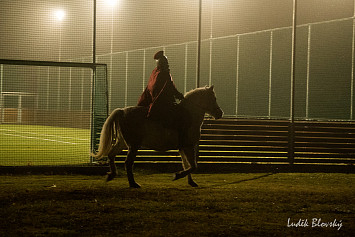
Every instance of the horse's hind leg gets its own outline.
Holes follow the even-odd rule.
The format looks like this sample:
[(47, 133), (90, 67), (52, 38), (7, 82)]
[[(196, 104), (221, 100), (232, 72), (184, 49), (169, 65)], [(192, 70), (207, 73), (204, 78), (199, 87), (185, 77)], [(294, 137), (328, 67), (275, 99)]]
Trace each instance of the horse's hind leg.
[(136, 157), (138, 149), (136, 148), (129, 147), (127, 157), (125, 161), (125, 166), (130, 187), (133, 188), (140, 188), (140, 185), (137, 183), (136, 183), (134, 179), (133, 168), (134, 161)]
[(109, 160), (110, 172), (107, 173), (106, 181), (108, 182), (112, 180), (116, 177), (117, 173), (117, 169), (115, 163), (115, 157), (109, 157)]
[(113, 180), (117, 175), (117, 169), (115, 163), (115, 159), (116, 155), (120, 153), (124, 147), (124, 144), (120, 143), (115, 144), (112, 148), (108, 156), (110, 169), (110, 172), (107, 173), (107, 177), (106, 180), (107, 182)]

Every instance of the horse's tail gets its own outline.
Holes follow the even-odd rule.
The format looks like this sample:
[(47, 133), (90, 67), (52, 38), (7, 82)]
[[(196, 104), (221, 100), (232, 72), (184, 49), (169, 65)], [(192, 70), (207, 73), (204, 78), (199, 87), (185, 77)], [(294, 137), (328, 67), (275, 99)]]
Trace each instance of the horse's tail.
[(95, 154), (91, 154), (91, 156), (99, 160), (103, 157), (108, 155), (110, 152), (113, 146), (119, 142), (119, 138), (120, 136), (118, 120), (121, 115), (122, 117), (123, 110), (121, 109), (115, 109), (106, 120), (102, 128), (100, 136), (100, 141), (98, 149), (98, 152)]

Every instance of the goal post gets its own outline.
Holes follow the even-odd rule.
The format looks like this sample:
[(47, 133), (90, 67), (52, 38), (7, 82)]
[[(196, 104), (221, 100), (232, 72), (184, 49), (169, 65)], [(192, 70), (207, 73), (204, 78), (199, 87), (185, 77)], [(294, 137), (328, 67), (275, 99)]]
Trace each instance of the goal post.
[[(108, 106), (108, 92), (107, 71), (107, 67), (106, 65), (97, 67), (94, 68), (92, 88), (92, 94), (91, 125), (91, 153), (97, 153), (99, 143), (101, 130), (103, 125), (105, 121), (108, 116), (109, 111)], [(93, 157), (91, 157), (91, 162), (94, 162)]]
[[(28, 109), (37, 109), (38, 105), (38, 95), (34, 93), (18, 92), (14, 92), (0, 91), (0, 124), (7, 123), (15, 123), (22, 124), (24, 115)], [(34, 120), (34, 118), (30, 119), (26, 118), (26, 123), (30, 120)], [(36, 117), (33, 113), (31, 117)]]
[[(108, 115), (108, 98), (107, 65), (98, 63), (65, 62), (0, 59), (0, 120), (0, 125), (4, 120), (4, 114), (6, 110), (14, 113), (13, 117), (18, 116), (10, 123), (21, 125), (35, 126), (39, 125), (50, 126), (60, 128), (69, 128), (90, 129), (90, 135), (84, 139), (80, 137), (79, 141), (87, 140), (87, 144), (84, 152), (80, 152), (80, 163), (85, 163), (83, 160), (90, 164), (94, 159), (90, 156), (90, 152), (96, 152), (98, 147), (101, 129)], [(34, 98), (29, 110), (34, 119), (30, 120), (26, 120), (22, 118), (22, 106), (29, 104), (28, 98)], [(45, 138), (38, 138), (28, 132), (20, 134), (5, 134), (19, 137), (36, 139), (42, 141), (56, 141), (61, 139), (49, 139), (47, 134)], [(59, 141), (68, 144), (77, 144), (75, 142)], [(68, 139), (65, 135), (57, 135), (64, 139)], [(6, 108), (6, 104), (10, 105), (14, 108)], [(83, 157), (85, 153), (87, 156)]]

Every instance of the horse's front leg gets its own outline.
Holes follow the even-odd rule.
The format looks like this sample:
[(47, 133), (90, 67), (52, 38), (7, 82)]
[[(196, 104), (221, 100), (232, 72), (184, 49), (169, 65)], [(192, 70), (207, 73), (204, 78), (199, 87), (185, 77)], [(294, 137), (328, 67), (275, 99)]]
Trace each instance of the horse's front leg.
[(188, 177), (188, 184), (193, 187), (198, 187), (198, 185), (192, 178), (191, 174), (189, 174)]
[[(195, 145), (195, 161), (194, 161), (196, 165), (197, 168), (197, 164), (199, 156), (199, 145), (197, 145), (199, 144)], [(191, 174), (189, 174), (188, 177), (188, 184), (193, 187), (198, 187), (198, 184), (194, 182), (194, 181), (191, 176)]]
[(125, 166), (130, 187), (133, 188), (140, 188), (140, 186), (139, 184), (135, 182), (133, 173), (133, 169), (134, 161), (136, 157), (138, 149), (137, 148), (129, 147), (127, 157), (125, 161)]
[[(184, 170), (186, 170), (190, 168), (189, 164), (187, 160), (183, 151), (182, 149), (180, 152), (180, 153), (182, 160), (182, 165)], [(198, 187), (198, 184), (194, 182), (193, 178), (192, 180), (192, 175), (190, 174), (188, 174), (188, 184), (192, 186), (193, 187)], [(175, 176), (176, 178), (176, 175)]]
[(185, 148), (181, 148), (180, 151), (179, 151), (182, 158), (184, 170), (179, 172), (175, 173), (174, 178), (174, 180), (176, 180), (184, 177), (188, 175), (189, 175), (188, 180), (190, 185), (193, 186), (197, 186), (197, 185), (192, 179), (191, 174), (197, 167), (195, 152), (195, 148), (193, 147), (187, 147)]

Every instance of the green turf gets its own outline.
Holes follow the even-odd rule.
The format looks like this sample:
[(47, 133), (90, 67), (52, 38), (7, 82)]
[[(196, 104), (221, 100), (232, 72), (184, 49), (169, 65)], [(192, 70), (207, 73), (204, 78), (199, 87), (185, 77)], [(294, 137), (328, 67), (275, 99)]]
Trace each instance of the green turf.
[(68, 165), (89, 163), (90, 143), (90, 131), (87, 129), (83, 129), (67, 128), (47, 126), (21, 125), (12, 125), (0, 124), (0, 165), (15, 166), (22, 165), (20, 166), (49, 165)]
[[(126, 177), (120, 172), (121, 176), (109, 183), (104, 183), (104, 177), (96, 176), (0, 176), (0, 236), (323, 236), (352, 236), (355, 232), (355, 175), (350, 174), (194, 174), (195, 181), (200, 185), (199, 189), (187, 186), (186, 179), (171, 182), (171, 174), (150, 174), (139, 170), (136, 175), (136, 181), (142, 185), (141, 189), (129, 189)], [(312, 218), (320, 219), (325, 222), (341, 221), (343, 227), (311, 227)], [(309, 227), (288, 227), (288, 218), (296, 223), (299, 219), (308, 220)]]

